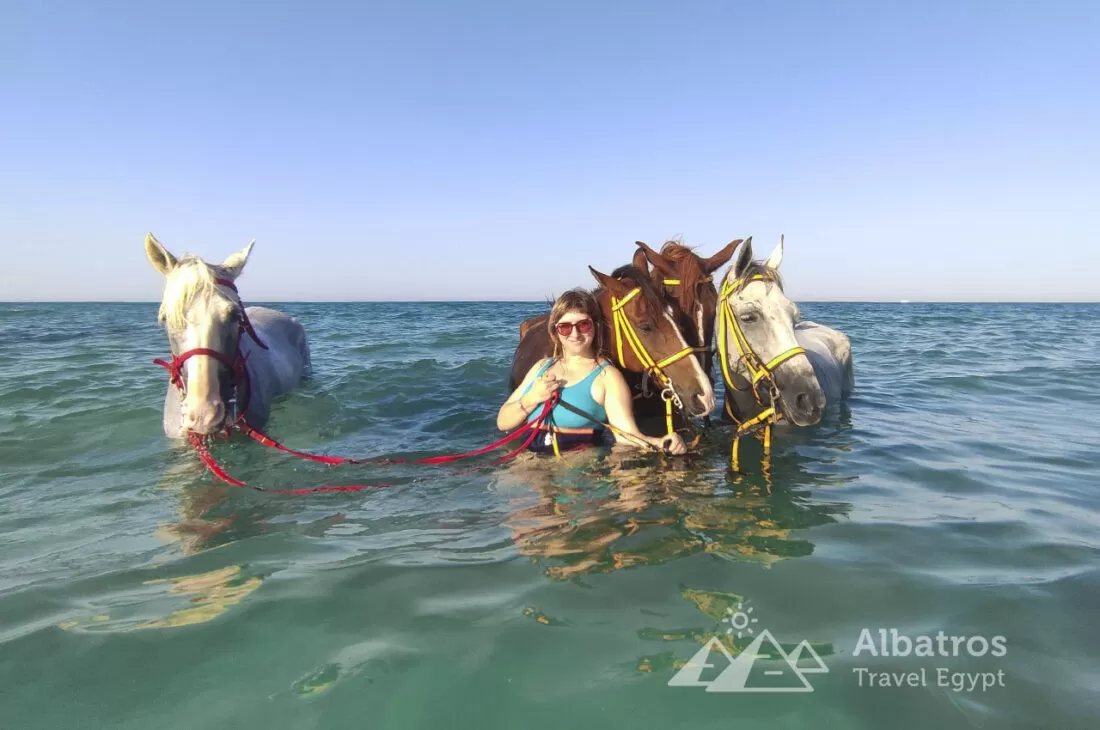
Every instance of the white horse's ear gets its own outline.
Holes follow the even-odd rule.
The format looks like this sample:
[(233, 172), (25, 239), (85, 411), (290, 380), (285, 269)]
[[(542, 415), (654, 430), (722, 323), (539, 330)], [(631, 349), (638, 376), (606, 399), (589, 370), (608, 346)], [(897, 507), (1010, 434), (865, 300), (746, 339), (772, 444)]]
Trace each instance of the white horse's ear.
[(147, 257), (155, 269), (163, 275), (167, 275), (173, 270), (177, 263), (177, 259), (149, 232), (145, 238), (145, 250)]
[(253, 240), (239, 251), (228, 256), (220, 266), (232, 281), (239, 277), (245, 266), (249, 257), (255, 241)]
[(784, 247), (784, 237), (782, 234), (780, 241), (776, 247), (771, 253), (766, 260), (765, 265), (774, 270), (778, 270), (782, 262)]
[(741, 250), (735, 263), (731, 270), (735, 277), (740, 277), (752, 262), (752, 238), (750, 235), (742, 245)]

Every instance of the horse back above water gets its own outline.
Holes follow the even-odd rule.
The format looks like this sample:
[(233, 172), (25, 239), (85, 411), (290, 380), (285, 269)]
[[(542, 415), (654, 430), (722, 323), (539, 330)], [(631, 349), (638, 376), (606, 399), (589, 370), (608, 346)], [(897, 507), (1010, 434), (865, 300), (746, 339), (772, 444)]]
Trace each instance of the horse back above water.
[(306, 334), (300, 323), (288, 314), (266, 307), (244, 306), (235, 286), (251, 254), (253, 241), (218, 265), (208, 263), (196, 256), (175, 257), (150, 232), (145, 239), (145, 252), (152, 266), (166, 278), (157, 319), (166, 327), (172, 359), (161, 362), (169, 371), (169, 384), (164, 402), (163, 427), (167, 436), (181, 439), (189, 434), (210, 435), (243, 420), (253, 428), (262, 428), (268, 420), (273, 399), (296, 388), (311, 371), (310, 351)]

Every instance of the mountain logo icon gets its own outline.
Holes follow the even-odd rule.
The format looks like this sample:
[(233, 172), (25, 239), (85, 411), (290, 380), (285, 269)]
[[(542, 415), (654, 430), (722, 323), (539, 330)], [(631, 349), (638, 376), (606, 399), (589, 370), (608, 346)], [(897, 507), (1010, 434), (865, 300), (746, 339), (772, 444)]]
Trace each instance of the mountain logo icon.
[(784, 651), (768, 630), (764, 629), (741, 654), (734, 658), (717, 638), (712, 638), (667, 682), (670, 687), (705, 687), (707, 692), (814, 692), (805, 675), (829, 672), (828, 668), (809, 642), (804, 640), (789, 654)]

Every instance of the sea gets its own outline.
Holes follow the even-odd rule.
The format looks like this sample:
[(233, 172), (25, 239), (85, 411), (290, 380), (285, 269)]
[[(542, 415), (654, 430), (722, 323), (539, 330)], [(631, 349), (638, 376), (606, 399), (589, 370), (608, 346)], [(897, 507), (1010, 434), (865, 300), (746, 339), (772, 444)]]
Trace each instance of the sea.
[[(239, 435), (214, 443), (212, 454), (233, 477), (268, 490), (347, 484), (376, 485), (358, 492), (285, 495), (226, 485), (209, 473), (188, 445), (167, 439), (160, 428), (167, 373), (151, 361), (168, 353), (152, 304), (0, 304), (0, 727), (5, 730), (215, 728), (625, 728), (901, 729), (906, 728), (1100, 728), (1100, 304), (800, 303), (803, 317), (843, 330), (852, 342), (856, 391), (815, 427), (777, 429), (768, 461), (755, 439), (741, 445), (741, 472), (729, 469), (730, 428), (717, 419), (697, 425), (698, 448), (682, 458), (610, 446), (557, 459), (531, 456), (500, 464), (485, 456), (444, 465), (323, 465), (297, 459)], [(495, 413), (504, 399), (519, 322), (546, 309), (545, 303), (287, 303), (268, 304), (297, 316), (310, 336), (315, 373), (300, 389), (277, 400), (267, 432), (292, 448), (336, 456), (413, 457), (469, 451), (497, 440)]]

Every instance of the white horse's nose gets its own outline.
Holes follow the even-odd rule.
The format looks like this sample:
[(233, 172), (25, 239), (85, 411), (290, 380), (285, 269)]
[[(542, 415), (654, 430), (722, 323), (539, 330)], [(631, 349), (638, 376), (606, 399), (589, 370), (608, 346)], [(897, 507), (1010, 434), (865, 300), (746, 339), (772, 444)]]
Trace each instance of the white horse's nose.
[(203, 401), (190, 405), (186, 410), (183, 417), (184, 428), (199, 434), (208, 434), (222, 427), (224, 423), (226, 410), (223, 402), (219, 399), (215, 401)]

